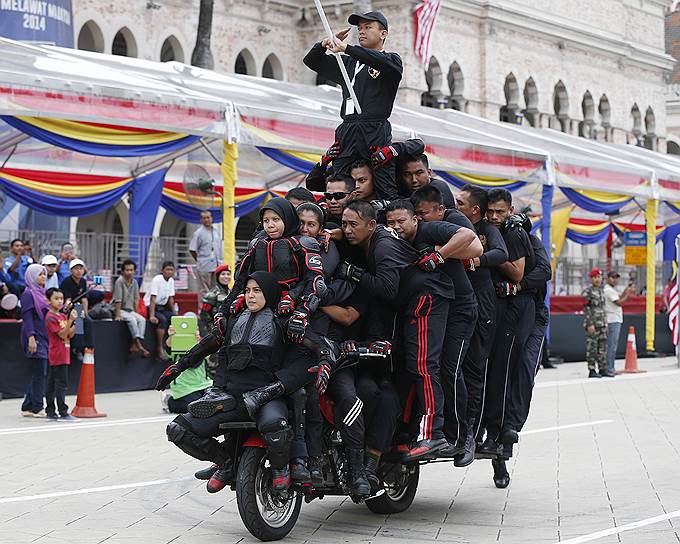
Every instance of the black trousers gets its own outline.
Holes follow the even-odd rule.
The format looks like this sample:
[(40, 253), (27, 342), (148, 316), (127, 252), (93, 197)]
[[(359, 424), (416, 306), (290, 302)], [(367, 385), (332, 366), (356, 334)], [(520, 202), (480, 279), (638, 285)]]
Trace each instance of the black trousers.
[(188, 412), (188, 404), (192, 402), (201, 398), (204, 394), (206, 390), (198, 390), (177, 399), (175, 399), (172, 397), (168, 398), (168, 408), (171, 413), (182, 414)]
[(476, 290), (478, 316), (468, 350), (463, 362), (463, 375), (468, 395), (466, 410), (468, 421), (474, 421), (476, 428), (474, 432), (478, 433), (481, 426), (487, 375), (488, 358), (493, 345), (496, 328), (496, 293), (491, 285), (487, 288)]
[(366, 427), (364, 440), (366, 449), (374, 450), (382, 453), (390, 450), (401, 412), (401, 405), (399, 397), (392, 383), (387, 380), (376, 381), (372, 376), (359, 374), (356, 379), (356, 388), (358, 397), (363, 401), (364, 422)]
[(463, 362), (468, 350), (470, 340), (473, 334), (477, 318), (477, 302), (474, 294), (457, 296), (455, 300), (450, 303), (446, 326), (441, 372), (441, 380), (444, 396), (444, 433), (448, 441), (453, 443), (459, 438), (465, 436), (466, 432), (468, 393), (464, 377)]
[(68, 365), (58, 365), (56, 366), (49, 366), (48, 370), (46, 390), (45, 394), (46, 400), (46, 406), (45, 410), (47, 415), (53, 415), (56, 413), (55, 406), (55, 399), (59, 414), (62, 416), (68, 415), (68, 407), (65, 401), (65, 397), (68, 386)]
[[(336, 173), (344, 173), (349, 174), (350, 165), (360, 159), (369, 159), (372, 152), (370, 147), (383, 147), (389, 145), (392, 141), (391, 125), (388, 120), (382, 121), (366, 121), (344, 122), (337, 127), (335, 134), (336, 140), (340, 142), (342, 150), (341, 156), (333, 160), (333, 168)], [(399, 198), (396, 180), (396, 161), (392, 160), (387, 166), (374, 171), (374, 190), (379, 199), (392, 200)]]
[(533, 296), (526, 294), (505, 299), (505, 303), (497, 302), (497, 311), (498, 325), (493, 348), (489, 361), (485, 404), (484, 425), (487, 431), (487, 436), (497, 439), (504, 427), (507, 404), (512, 392), (511, 380), (512, 376), (511, 371), (517, 363), (512, 361), (523, 351), (534, 324), (535, 318), (535, 305)]
[(365, 429), (363, 413), (363, 401), (358, 397), (355, 384), (355, 376), (353, 368), (345, 368), (335, 372), (332, 376), (328, 386), (327, 393), (334, 403), (334, 410), (335, 428), (340, 432), (344, 445), (351, 449), (360, 449), (364, 447), (364, 439)]
[(541, 300), (542, 308), (536, 312), (535, 321), (524, 347), (516, 359), (516, 364), (511, 370), (511, 391), (506, 411), (505, 426), (517, 431), (521, 431), (528, 417), (534, 384), (536, 374), (542, 361), (545, 348), (545, 335), (548, 321), (547, 316), (547, 309)]
[(417, 403), (420, 413), (418, 440), (443, 438), (444, 410), (444, 395), (441, 384), (441, 368), (440, 361), (443, 351), (446, 329), (446, 321), (449, 310), (449, 300), (430, 294), (423, 294), (414, 297), (409, 302), (404, 313), (402, 337), (405, 367), (415, 383)]

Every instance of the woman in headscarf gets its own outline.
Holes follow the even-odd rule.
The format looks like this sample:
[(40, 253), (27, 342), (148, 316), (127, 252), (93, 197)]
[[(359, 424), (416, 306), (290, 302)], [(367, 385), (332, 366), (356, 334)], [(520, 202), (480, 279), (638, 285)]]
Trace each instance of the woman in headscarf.
[(45, 315), (48, 310), (48, 302), (45, 295), (45, 285), (47, 272), (44, 266), (37, 264), (30, 264), (25, 273), (25, 280), (26, 288), (21, 297), (21, 314), (22, 318), (21, 343), (26, 357), (30, 360), (32, 376), (27, 388), (21, 410), (23, 417), (46, 417), (44, 409), (45, 379), (48, 362), (48, 338), (45, 326)]

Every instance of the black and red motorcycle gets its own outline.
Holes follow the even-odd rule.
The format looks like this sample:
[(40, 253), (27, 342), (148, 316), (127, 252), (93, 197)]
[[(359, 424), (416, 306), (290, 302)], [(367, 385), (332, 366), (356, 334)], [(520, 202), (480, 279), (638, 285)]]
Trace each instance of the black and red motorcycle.
[[(315, 499), (321, 499), (325, 496), (351, 496), (348, 481), (348, 464), (339, 431), (334, 427), (333, 402), (323, 394), (319, 400), (324, 420), (322, 440), (323, 462), (323, 485), (309, 486), (294, 485), (285, 493), (275, 492), (272, 488), (272, 476), (264, 444), (252, 421), (222, 424), (220, 428), (231, 436), (227, 442), (233, 461), (233, 490), (235, 490), (240, 517), (251, 534), (263, 542), (282, 539), (293, 529), (299, 516), (303, 500), (308, 503)], [(419, 479), (419, 463), (403, 464), (397, 456), (384, 455), (378, 473), (382, 486), (379, 492), (364, 501), (369, 510), (377, 514), (389, 514), (402, 512), (409, 508), (415, 496)], [(335, 369), (355, 364), (362, 359), (381, 356), (362, 349), (342, 355)]]

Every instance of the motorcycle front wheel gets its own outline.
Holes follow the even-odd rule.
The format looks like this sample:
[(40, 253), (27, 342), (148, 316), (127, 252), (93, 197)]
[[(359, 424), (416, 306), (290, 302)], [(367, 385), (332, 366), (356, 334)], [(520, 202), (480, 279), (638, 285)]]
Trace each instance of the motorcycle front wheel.
[(273, 492), (271, 471), (268, 465), (264, 449), (257, 447), (246, 447), (240, 460), (236, 480), (236, 491), (237, 503), (240, 516), (245, 526), (252, 535), (262, 541), (272, 541), (279, 540), (288, 535), (295, 525), (300, 513), (302, 501), (302, 496), (296, 493), (285, 496)]
[(366, 500), (365, 503), (371, 512), (378, 514), (391, 514), (403, 512), (409, 508), (415, 497), (419, 480), (419, 464), (411, 465), (396, 465), (384, 476), (384, 492), (377, 496)]

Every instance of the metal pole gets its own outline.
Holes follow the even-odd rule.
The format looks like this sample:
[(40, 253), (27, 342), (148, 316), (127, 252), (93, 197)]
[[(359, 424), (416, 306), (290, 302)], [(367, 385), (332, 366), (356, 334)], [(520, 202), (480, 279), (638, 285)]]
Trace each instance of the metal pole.
[[(336, 59), (344, 81), (354, 105), (354, 107), (357, 113), (361, 114), (362, 111), (352, 85), (344, 63), (339, 53), (333, 53)], [(314, 0), (316, 8), (328, 38), (333, 44), (335, 36), (331, 29), (320, 0)]]

